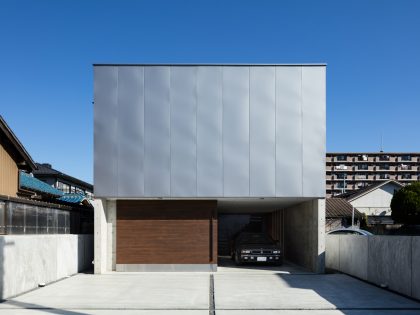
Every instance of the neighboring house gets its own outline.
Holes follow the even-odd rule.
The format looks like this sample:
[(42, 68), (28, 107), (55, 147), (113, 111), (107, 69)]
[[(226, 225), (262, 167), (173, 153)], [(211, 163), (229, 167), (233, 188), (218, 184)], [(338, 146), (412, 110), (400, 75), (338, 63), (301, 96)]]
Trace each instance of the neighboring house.
[(322, 272), (324, 267), (325, 195), (325, 81), (326, 65), (188, 65), (94, 65), (94, 172), (95, 202), (95, 273), (101, 273), (113, 270), (122, 271), (177, 270), (191, 271), (216, 270), (218, 262), (218, 226), (227, 214), (234, 215), (250, 214), (250, 219), (265, 214), (261, 230), (266, 231), (283, 246), (285, 258), (316, 272)]
[(379, 183), (388, 180), (392, 180), (397, 181), (403, 184), (407, 184), (420, 180), (420, 152), (380, 152), (346, 153), (327, 153), (326, 158), (326, 197), (332, 197), (347, 192), (355, 191), (373, 184)]
[(377, 183), (358, 190), (339, 195), (337, 198), (343, 198), (359, 211), (365, 215), (367, 220), (366, 225), (391, 225), (394, 223), (391, 217), (391, 201), (395, 192), (405, 185), (393, 180), (389, 180), (383, 182)]
[(341, 198), (326, 198), (326, 232), (339, 228), (348, 227), (352, 226), (352, 222), (353, 212), (354, 210), (354, 226), (360, 226), (360, 222), (363, 217), (363, 215), (356, 209), (346, 200)]
[(0, 178), (0, 195), (14, 197), (25, 195), (29, 192), (27, 192), (19, 186), (19, 173), (21, 170), (29, 173), (36, 169), (36, 165), (29, 154), (2, 117), (0, 115), (0, 171), (1, 169)]
[(92, 199), (93, 195), (93, 185), (71, 176), (52, 168), (51, 164), (45, 163), (36, 163), (37, 169), (33, 171), (33, 175), (40, 180), (61, 191), (64, 193), (80, 194), (84, 194), (87, 198)]

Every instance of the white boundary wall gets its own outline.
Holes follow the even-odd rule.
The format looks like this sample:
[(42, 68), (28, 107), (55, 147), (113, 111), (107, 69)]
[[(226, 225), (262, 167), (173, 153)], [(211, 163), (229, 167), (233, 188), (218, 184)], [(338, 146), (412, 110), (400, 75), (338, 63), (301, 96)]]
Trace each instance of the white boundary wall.
[(0, 236), (0, 299), (4, 299), (15, 296), (38, 287), (38, 283), (49, 283), (79, 272), (85, 270), (92, 268), (93, 252), (93, 235), (71, 235), (10, 235)]
[(420, 300), (420, 236), (368, 236), (346, 235), (326, 235), (326, 268), (337, 270), (375, 284), (387, 286), (389, 289)]

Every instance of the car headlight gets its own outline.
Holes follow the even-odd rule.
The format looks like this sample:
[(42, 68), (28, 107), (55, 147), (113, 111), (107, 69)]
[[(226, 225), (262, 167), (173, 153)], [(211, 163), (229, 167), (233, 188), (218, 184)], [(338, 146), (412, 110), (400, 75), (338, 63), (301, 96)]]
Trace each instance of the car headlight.
[(241, 250), (241, 253), (248, 254), (250, 253), (250, 250)]

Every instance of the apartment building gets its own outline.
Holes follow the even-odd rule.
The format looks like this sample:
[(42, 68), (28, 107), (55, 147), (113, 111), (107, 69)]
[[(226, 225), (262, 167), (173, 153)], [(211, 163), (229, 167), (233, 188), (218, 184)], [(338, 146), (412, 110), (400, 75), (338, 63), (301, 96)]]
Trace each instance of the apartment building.
[(420, 153), (393, 153), (378, 152), (374, 153), (327, 153), (326, 158), (326, 196), (331, 197), (343, 193), (359, 189), (380, 181), (395, 180), (401, 183), (406, 184), (420, 180)]

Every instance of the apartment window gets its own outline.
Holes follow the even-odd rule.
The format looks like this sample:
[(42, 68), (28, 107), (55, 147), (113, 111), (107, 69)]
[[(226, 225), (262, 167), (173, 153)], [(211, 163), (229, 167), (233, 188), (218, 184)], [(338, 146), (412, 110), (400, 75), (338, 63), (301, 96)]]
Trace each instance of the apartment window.
[(402, 174), (401, 177), (401, 179), (411, 179), (411, 174)]
[(412, 169), (410, 165), (402, 164), (400, 166), (401, 171), (402, 170), (411, 170)]
[(381, 179), (390, 179), (390, 175), (388, 174), (380, 174), (379, 177)]
[(358, 155), (358, 161), (368, 161), (368, 156), (366, 155)]
[(369, 177), (365, 174), (357, 174), (356, 177), (358, 179), (366, 179)]
[(411, 156), (409, 155), (402, 155), (401, 158), (402, 161), (411, 161)]
[(347, 156), (345, 155), (338, 155), (336, 158), (337, 161), (346, 161), (347, 160)]
[(340, 182), (336, 184), (336, 187), (339, 188), (344, 188), (345, 187), (344, 182)]
[(382, 155), (379, 157), (380, 161), (389, 161), (390, 160), (390, 156), (388, 155)]
[(337, 175), (336, 173), (336, 178), (339, 179), (345, 179), (347, 177), (345, 173), (338, 173)]
[(389, 170), (390, 168), (389, 164), (384, 164), (380, 165), (380, 170)]
[(358, 164), (358, 169), (361, 170), (368, 170), (368, 165), (366, 164), (360, 164), (359, 166)]

